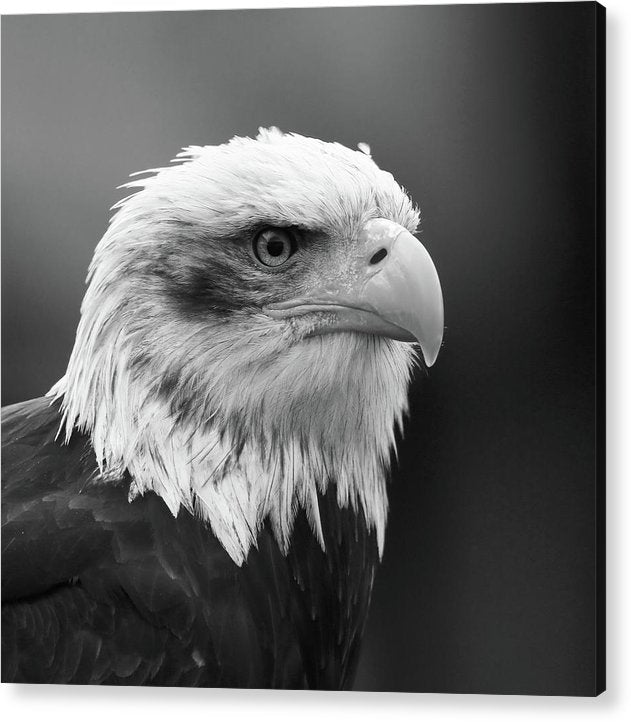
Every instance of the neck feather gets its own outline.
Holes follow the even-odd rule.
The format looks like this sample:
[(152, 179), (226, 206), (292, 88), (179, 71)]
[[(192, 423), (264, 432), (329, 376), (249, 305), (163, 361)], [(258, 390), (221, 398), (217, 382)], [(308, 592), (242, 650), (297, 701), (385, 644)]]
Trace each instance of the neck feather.
[[(48, 394), (62, 398), (62, 432), (67, 442), (76, 427), (90, 435), (104, 483), (127, 472), (131, 475), (130, 501), (150, 490), (161, 496), (175, 516), (182, 506), (205, 520), (233, 560), (240, 566), (255, 543), (262, 524), (269, 519), (281, 549), (287, 551), (297, 510), (304, 507), (315, 535), (324, 546), (317, 496), (334, 483), (340, 507), (362, 509), (383, 550), (387, 510), (386, 478), (394, 445), (394, 432), (407, 408), (407, 388), (414, 354), (407, 344), (360, 334), (346, 333), (315, 337), (291, 344), (261, 317), (254, 332), (244, 326), (217, 326), (209, 336), (207, 325), (188, 329), (187, 339), (200, 338), (196, 354), (182, 354), (182, 324), (163, 324), (144, 340), (103, 322), (89, 324), (89, 316), (83, 316), (67, 373)], [(100, 319), (112, 318), (113, 309), (100, 308)], [(250, 339), (231, 352), (235, 337)]]

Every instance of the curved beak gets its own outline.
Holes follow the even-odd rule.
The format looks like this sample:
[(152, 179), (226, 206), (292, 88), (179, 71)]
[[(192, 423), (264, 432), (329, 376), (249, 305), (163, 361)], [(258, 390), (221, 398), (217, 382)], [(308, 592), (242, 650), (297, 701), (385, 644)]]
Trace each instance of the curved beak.
[(339, 278), (306, 296), (272, 304), (263, 309), (272, 318), (287, 318), (318, 313), (319, 321), (315, 324), (312, 335), (348, 330), (384, 336), (403, 341), (418, 341), (427, 367), (434, 364), (442, 342), (444, 321), (442, 292), (437, 272), (429, 254), (422, 244), (403, 227), (387, 219), (373, 219), (365, 224), (358, 238), (359, 255)]

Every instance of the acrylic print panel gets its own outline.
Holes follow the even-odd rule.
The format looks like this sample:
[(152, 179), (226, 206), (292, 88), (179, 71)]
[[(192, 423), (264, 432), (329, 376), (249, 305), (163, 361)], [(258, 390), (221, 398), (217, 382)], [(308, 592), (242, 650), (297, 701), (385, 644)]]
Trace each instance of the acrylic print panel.
[[(382, 691), (595, 695), (604, 689), (603, 200), (604, 9), (590, 2), (3, 17), (2, 29), (3, 445), (3, 681), (32, 682), (336, 688)], [(116, 190), (132, 172), (166, 167), (171, 170), (134, 177), (132, 188)], [(103, 234), (80, 318), (86, 270)], [(135, 191), (108, 226), (110, 207)]]

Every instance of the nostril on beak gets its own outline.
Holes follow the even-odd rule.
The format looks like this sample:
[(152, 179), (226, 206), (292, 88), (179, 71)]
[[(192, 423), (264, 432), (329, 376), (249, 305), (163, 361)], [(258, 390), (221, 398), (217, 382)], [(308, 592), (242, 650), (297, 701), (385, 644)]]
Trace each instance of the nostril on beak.
[(387, 251), (385, 248), (381, 248), (371, 257), (370, 262), (371, 265), (375, 265), (381, 262), (387, 255)]

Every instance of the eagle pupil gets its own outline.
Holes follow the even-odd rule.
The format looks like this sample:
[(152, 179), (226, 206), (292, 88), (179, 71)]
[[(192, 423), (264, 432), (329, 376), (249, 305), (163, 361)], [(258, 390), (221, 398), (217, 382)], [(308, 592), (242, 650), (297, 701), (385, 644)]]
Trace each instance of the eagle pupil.
[(278, 239), (273, 239), (268, 242), (267, 247), (267, 251), (271, 257), (278, 257), (283, 253), (285, 246), (284, 242)]

